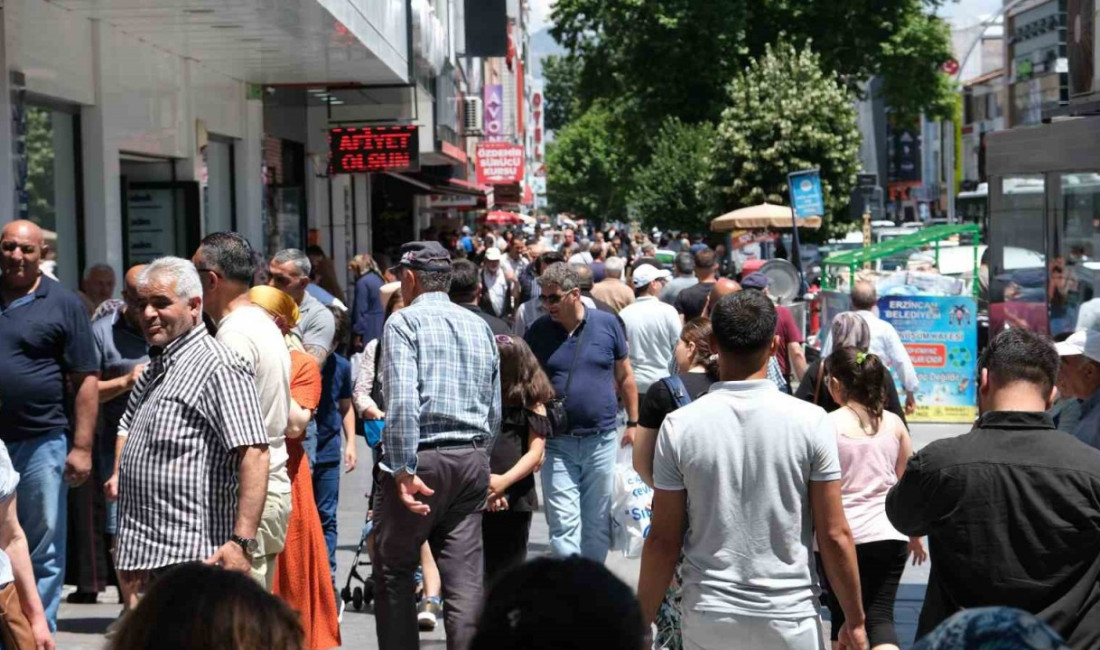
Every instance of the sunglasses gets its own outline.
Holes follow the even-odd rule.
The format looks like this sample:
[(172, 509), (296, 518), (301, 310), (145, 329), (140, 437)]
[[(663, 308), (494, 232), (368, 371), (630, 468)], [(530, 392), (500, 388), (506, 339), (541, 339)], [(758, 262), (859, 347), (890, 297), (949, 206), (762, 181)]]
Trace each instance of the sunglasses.
[(567, 294), (541, 294), (539, 298), (541, 302), (550, 304), (555, 305), (560, 304)]

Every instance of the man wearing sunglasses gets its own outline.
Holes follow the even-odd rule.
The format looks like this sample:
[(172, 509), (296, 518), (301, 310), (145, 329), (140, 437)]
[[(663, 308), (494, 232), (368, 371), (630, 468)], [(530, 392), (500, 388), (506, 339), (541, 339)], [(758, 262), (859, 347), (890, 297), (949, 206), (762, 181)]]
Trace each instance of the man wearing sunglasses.
[(621, 396), (629, 419), (621, 444), (631, 443), (637, 426), (638, 410), (638, 393), (624, 332), (615, 316), (585, 305), (582, 301), (577, 271), (565, 263), (549, 265), (539, 279), (542, 302), (549, 313), (534, 322), (524, 338), (551, 380), (568, 416), (568, 430), (555, 432), (546, 444), (546, 460), (541, 473), (552, 552), (559, 558), (577, 554), (601, 563), (605, 560), (610, 544), (610, 508), (614, 465), (619, 445), (617, 392)]

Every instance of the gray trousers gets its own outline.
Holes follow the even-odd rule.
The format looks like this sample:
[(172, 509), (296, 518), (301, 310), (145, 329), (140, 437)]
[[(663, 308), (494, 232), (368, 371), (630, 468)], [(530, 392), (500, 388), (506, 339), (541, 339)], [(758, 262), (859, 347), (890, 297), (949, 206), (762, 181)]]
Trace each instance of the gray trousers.
[(488, 451), (471, 446), (419, 451), (417, 474), (434, 493), (431, 497), (417, 496), (432, 508), (427, 516), (415, 515), (401, 503), (392, 474), (383, 473), (379, 484), (375, 515), (378, 524), (376, 541), (376, 623), (380, 650), (406, 650), (419, 648), (414, 573), (419, 563), (419, 548), (426, 539), (429, 543), (441, 575), (447, 650), (466, 650), (474, 636), (482, 598), (484, 564), (482, 537), (482, 514), (488, 491), (490, 474)]

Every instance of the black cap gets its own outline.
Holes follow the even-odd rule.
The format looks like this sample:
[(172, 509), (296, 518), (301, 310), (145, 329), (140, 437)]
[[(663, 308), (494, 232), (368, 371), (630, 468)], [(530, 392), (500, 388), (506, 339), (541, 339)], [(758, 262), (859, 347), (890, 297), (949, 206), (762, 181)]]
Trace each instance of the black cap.
[(440, 243), (433, 241), (418, 241), (404, 244), (400, 250), (401, 255), (400, 260), (393, 268), (405, 267), (414, 270), (445, 272), (451, 270), (451, 255)]

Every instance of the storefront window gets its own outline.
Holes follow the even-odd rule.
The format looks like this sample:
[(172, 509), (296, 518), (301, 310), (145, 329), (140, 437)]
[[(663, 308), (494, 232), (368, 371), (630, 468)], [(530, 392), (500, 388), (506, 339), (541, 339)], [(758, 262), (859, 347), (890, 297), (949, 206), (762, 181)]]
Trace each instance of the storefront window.
[[(26, 105), (24, 109), (25, 174), (22, 178), (20, 195), (21, 217), (33, 221), (46, 231), (46, 238), (51, 250), (47, 257), (53, 263), (55, 276), (70, 288), (78, 288), (80, 276), (80, 239), (77, 222), (77, 193), (75, 133), (75, 115), (45, 107)], [(100, 260), (91, 260), (89, 265)]]
[(263, 220), (265, 244), (265, 253), (269, 256), (285, 248), (305, 248), (305, 231), (306, 209), (304, 173), (305, 159), (304, 146), (298, 143), (268, 136), (264, 138), (264, 163), (263, 167), (265, 195)]
[(203, 199), (203, 207), (205, 218), (205, 233), (235, 230), (233, 191), (234, 187), (233, 164), (233, 144), (228, 141), (211, 137), (203, 149), (204, 174), (202, 179)]

